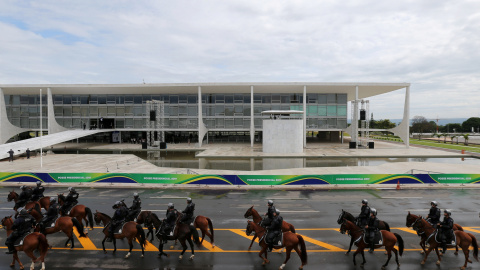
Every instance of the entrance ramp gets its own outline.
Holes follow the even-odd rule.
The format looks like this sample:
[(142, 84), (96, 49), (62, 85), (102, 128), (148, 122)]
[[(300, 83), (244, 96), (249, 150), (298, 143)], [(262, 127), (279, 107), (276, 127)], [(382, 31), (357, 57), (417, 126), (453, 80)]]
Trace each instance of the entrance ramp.
[(100, 129), (94, 130), (89, 130), (75, 129), (56, 133), (48, 135), (41, 137), (37, 137), (29, 139), (14, 142), (0, 145), (0, 159), (8, 158), (9, 154), (7, 152), (11, 149), (15, 152), (14, 155), (24, 154), (28, 147), (32, 151), (42, 148), (46, 148), (53, 145), (84, 137), (98, 133), (106, 132), (111, 130), (104, 130)]

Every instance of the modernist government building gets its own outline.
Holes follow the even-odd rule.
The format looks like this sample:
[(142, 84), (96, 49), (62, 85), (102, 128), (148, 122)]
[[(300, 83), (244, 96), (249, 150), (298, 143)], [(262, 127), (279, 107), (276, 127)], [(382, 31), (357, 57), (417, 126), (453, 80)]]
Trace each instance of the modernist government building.
[[(168, 143), (185, 142), (190, 139), (200, 145), (208, 140), (212, 142), (248, 142), (252, 144), (262, 140), (262, 119), (268, 119), (273, 116), (261, 112), (272, 110), (292, 110), (304, 112), (288, 116), (303, 119), (304, 137), (314, 134), (319, 141), (329, 141), (338, 142), (343, 139), (343, 132), (348, 131), (347, 121), (359, 119), (357, 113), (347, 113), (347, 107), (349, 103), (397, 90), (406, 89), (404, 115), (405, 124), (392, 131), (404, 138), (406, 133), (408, 139), (409, 83), (342, 83), (286, 82), (282, 83), (190, 83), (168, 84), (106, 84), (90, 85), (86, 84), (44, 85), (0, 85), (1, 143), (38, 136), (40, 129), (40, 119), (42, 119), (42, 128), (45, 132), (54, 133), (70, 129), (86, 130), (101, 129), (103, 131), (82, 139), (111, 141), (113, 132), (120, 133), (120, 141), (126, 142), (134, 139), (145, 139), (148, 131), (156, 132), (154, 141), (164, 140)], [(358, 133), (359, 126), (352, 125), (354, 129), (349, 132)]]

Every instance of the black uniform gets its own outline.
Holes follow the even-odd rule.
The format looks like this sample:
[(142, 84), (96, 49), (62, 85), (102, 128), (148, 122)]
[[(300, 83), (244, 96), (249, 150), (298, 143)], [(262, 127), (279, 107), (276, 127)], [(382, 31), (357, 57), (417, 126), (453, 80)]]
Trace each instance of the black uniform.
[(14, 209), (17, 209), (26, 205), (26, 203), (30, 200), (32, 192), (31, 189), (27, 188), (21, 192), (16, 203), (15, 204)]
[(176, 209), (170, 209), (168, 210), (167, 211), (166, 218), (164, 222), (164, 226), (162, 234), (166, 236), (168, 235), (175, 225), (177, 217), (178, 217), (178, 213)]
[(373, 249), (374, 245), (374, 243), (373, 243), (376, 231), (378, 231), (379, 223), (379, 219), (375, 216), (370, 216), (368, 219), (367, 226), (368, 224), (367, 233), (367, 237), (368, 237), (367, 241), (370, 245), (370, 248)]
[(364, 228), (367, 223), (370, 216), (370, 207), (367, 205), (362, 205), (361, 211), (358, 217), (357, 222), (358, 226)]
[(270, 250), (272, 249), (274, 244), (273, 242), (274, 238), (280, 234), (281, 232), (282, 225), (283, 221), (283, 218), (280, 216), (275, 216), (272, 220), (272, 221), (269, 227), (267, 228), (268, 230), (266, 238), (266, 241), (269, 246)]
[(115, 228), (121, 225), (125, 220), (128, 214), (128, 210), (124, 206), (120, 205), (115, 211), (114, 214), (110, 223), (109, 231), (110, 233), (110, 237), (113, 238), (113, 233)]
[(31, 201), (38, 201), (39, 199), (44, 197), (44, 193), (45, 189), (43, 186), (38, 186), (33, 189), (32, 194)]
[(441, 222), (439, 227), (441, 240), (442, 244), (442, 248), (443, 248), (445, 252), (447, 241), (448, 240), (452, 239), (453, 235), (453, 230), (454, 222), (452, 218), (447, 216), (445, 216), (443, 221)]
[(438, 223), (440, 222), (441, 213), (440, 209), (435, 207), (431, 207), (429, 212), (427, 220), (436, 228)]
[(132, 221), (134, 221), (137, 217), (141, 211), (141, 201), (139, 197), (133, 199), (132, 205), (128, 210), (128, 215), (127, 220)]
[(265, 217), (262, 223), (262, 226), (266, 228), (266, 227), (270, 225), (274, 218), (273, 212), (274, 214), (276, 211), (276, 210), (275, 206), (272, 205), (268, 207), (267, 212), (267, 217)]
[(50, 224), (58, 217), (59, 211), (59, 205), (56, 203), (52, 204), (51, 204), (48, 210), (45, 215), (39, 223), (41, 230), (41, 231), (39, 232), (44, 233), (45, 228), (49, 227)]
[(14, 250), (14, 244), (17, 239), (31, 230), (31, 229), (35, 223), (35, 219), (30, 215), (28, 214), (24, 214), (26, 215), (19, 215), (17, 219), (15, 220), (13, 225), (12, 228), (13, 231), (7, 239), (5, 243), (11, 252), (12, 251)]
[(9, 150), (7, 153), (9, 154), (9, 163), (10, 161), (13, 162), (13, 158), (14, 152), (13, 150)]
[(78, 200), (79, 194), (75, 191), (70, 191), (68, 195), (66, 196), (64, 204), (62, 208), (62, 212), (65, 216), (69, 210), (78, 203), (77, 198)]
[(191, 223), (194, 216), (195, 204), (192, 202), (188, 204), (187, 205), (184, 211), (181, 212), (185, 215), (183, 215), (180, 221), (181, 223), (185, 223), (187, 224)]

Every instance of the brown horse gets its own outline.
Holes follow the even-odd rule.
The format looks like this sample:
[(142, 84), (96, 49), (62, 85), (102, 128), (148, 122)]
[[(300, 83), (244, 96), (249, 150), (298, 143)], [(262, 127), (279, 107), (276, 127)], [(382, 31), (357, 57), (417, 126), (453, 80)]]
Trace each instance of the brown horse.
[[(94, 228), (93, 220), (93, 216), (90, 208), (89, 208), (84, 205), (76, 204), (70, 211), (70, 212), (69, 216), (72, 217), (76, 218), (81, 224), (83, 219), (85, 222), (85, 228), (87, 228), (90, 224), (90, 229), (93, 230)], [(65, 202), (65, 196), (62, 194), (58, 194), (58, 201), (59, 205), (63, 206)]]
[[(87, 237), (83, 231), (83, 226), (76, 218), (70, 217), (60, 217), (55, 220), (55, 226), (50, 228), (46, 228), (43, 234), (46, 235), (55, 233), (61, 231), (66, 234), (68, 238), (65, 245), (66, 248), (71, 240), (71, 249), (75, 248), (74, 247), (73, 226), (77, 229), (80, 237)], [(36, 219), (37, 223), (42, 219), (43, 215), (39, 213), (34, 209), (31, 209), (27, 212), (31, 215)], [(38, 224), (35, 229), (36, 233), (41, 230)]]
[[(144, 256), (144, 248), (146, 245), (146, 241), (144, 232), (142, 226), (133, 221), (129, 221), (123, 225), (122, 234), (115, 234), (113, 240), (114, 249), (113, 252), (114, 254), (116, 251), (116, 239), (120, 239), (127, 238), (129, 245), (129, 251), (125, 257), (125, 258), (129, 258), (131, 254), (133, 247), (133, 239), (137, 239), (140, 244), (142, 252), (141, 258), (145, 257)], [(105, 242), (109, 234), (109, 230), (111, 219), (109, 216), (103, 213), (97, 211), (94, 215), (94, 219), (97, 224), (103, 223), (104, 227), (103, 232), (105, 236), (102, 242), (102, 245), (104, 253), (108, 253), (105, 249)]]
[[(285, 260), (279, 269), (283, 269), (290, 258), (290, 255), (293, 248), (296, 251), (300, 258), (302, 263), (299, 269), (303, 269), (303, 268), (307, 263), (307, 252), (305, 242), (302, 236), (298, 234), (287, 231), (283, 233), (283, 240), (281, 246), (274, 246), (275, 250), (276, 249), (286, 248), (286, 256)], [(260, 239), (262, 239), (266, 232), (264, 228), (252, 221), (247, 221), (246, 233), (248, 237), (254, 231), (256, 236)], [(262, 249), (259, 253), (259, 256), (263, 261), (262, 265), (268, 264), (270, 262), (267, 258), (267, 249), (268, 245), (264, 240), (259, 243)], [(261, 256), (265, 253), (265, 257)]]
[[(167, 237), (168, 240), (179, 240), (181, 244), (183, 249), (178, 259), (181, 260), (187, 248), (186, 242), (188, 242), (191, 248), (192, 254), (189, 259), (193, 261), (194, 255), (194, 246), (192, 240), (192, 236), (194, 241), (199, 248), (201, 245), (198, 233), (196, 229), (187, 224), (181, 223), (178, 221), (182, 218), (180, 214), (177, 218), (174, 231), (172, 236)], [(150, 213), (152, 214), (147, 217), (145, 224), (150, 227), (151, 226), (155, 227), (157, 232), (165, 225), (164, 221), (160, 220), (158, 216), (154, 213)], [(159, 240), (159, 257), (164, 256), (168, 257), (170, 256), (163, 251), (164, 242), (163, 244), (163, 237), (157, 233), (156, 235)]]
[[(34, 208), (38, 210), (39, 211), (41, 211), (41, 206), (39, 202), (35, 202), (31, 201), (29, 203), (28, 201), (24, 207), (26, 209)], [(14, 201), (16, 203), (17, 203), (19, 195), (13, 190), (8, 194), (7, 199), (8, 202)], [(17, 211), (17, 208), (16, 210), (14, 206), (14, 210)]]
[[(406, 226), (408, 227), (412, 227), (414, 224), (416, 220), (420, 218), (421, 217), (410, 213), (410, 211), (409, 211), (406, 218)], [(424, 232), (419, 233), (417, 230), (417, 235), (421, 237), (420, 245), (422, 248), (421, 254), (424, 254), (426, 251), (425, 240), (426, 242), (427, 238)], [(454, 224), (453, 229), (454, 231), (459, 230), (459, 231), (463, 231), (463, 227), (457, 224)], [(458, 255), (458, 245), (454, 247), (456, 250), (454, 254), (457, 255)], [(438, 250), (435, 251), (438, 252)]]
[[(33, 270), (36, 262), (41, 261), (42, 263), (42, 270), (45, 270), (45, 265), (44, 261), (48, 250), (49, 245), (45, 235), (37, 232), (28, 234), (23, 241), (23, 245), (15, 247), (15, 250), (13, 254), (13, 260), (10, 266), (14, 268), (16, 260), (19, 263), (20, 269), (25, 269), (18, 257), (18, 251), (23, 251), (27, 256), (31, 258), (32, 262), (30, 268), (32, 270)], [(12, 216), (8, 216), (1, 219), (1, 224), (7, 231), (7, 237), (13, 232), (12, 228), (13, 224)], [(39, 249), (40, 255), (39, 259), (34, 256), (34, 251)]]
[[(253, 208), (254, 206), (252, 205), (246, 212), (244, 215), (245, 218), (253, 217), (253, 222), (257, 223), (255, 224), (260, 224), (260, 223), (263, 219), (257, 211)], [(282, 223), (282, 232), (287, 232), (289, 231), (293, 233), (296, 233), (295, 229), (293, 225), (284, 221)], [(248, 250), (251, 250), (252, 245), (257, 237), (259, 236), (255, 235), (254, 236), (249, 246)]]
[[(386, 263), (382, 266), (382, 270), (386, 268), (392, 256), (390, 251), (394, 250), (395, 258), (398, 268), (400, 265), (398, 259), (398, 255), (402, 256), (404, 249), (404, 242), (401, 236), (396, 233), (394, 233), (384, 230), (380, 230), (383, 237), (383, 241), (381, 245), (375, 245), (375, 249), (384, 246), (388, 256)], [(340, 232), (343, 234), (348, 233), (353, 239), (359, 239), (355, 243), (357, 249), (353, 256), (353, 262), (356, 266), (356, 254), (361, 253), (363, 260), (361, 266), (363, 267), (366, 262), (364, 255), (364, 249), (369, 246), (364, 241), (364, 230), (352, 222), (346, 219), (345, 218), (340, 228)], [(394, 245), (398, 242), (399, 251), (398, 249), (398, 253)]]
[[(420, 216), (414, 223), (412, 227), (418, 232), (425, 233), (427, 239), (426, 243), (429, 244), (429, 247), (425, 254), (424, 258), (420, 264), (424, 265), (429, 254), (434, 248), (438, 258), (437, 265), (440, 265), (441, 260), (441, 256), (439, 255), (438, 248), (441, 244), (436, 241), (435, 238), (437, 230), (433, 226)], [(473, 263), (469, 258), (469, 248), (472, 244), (473, 248), (474, 259), (478, 261), (478, 245), (475, 236), (472, 234), (457, 230), (458, 231), (454, 231), (457, 241), (457, 245), (461, 247), (465, 257), (465, 262), (461, 269), (465, 269), (468, 263)], [(447, 245), (447, 247), (454, 247), (451, 245)]]
[[(136, 223), (142, 225), (144, 224), (146, 219), (152, 212), (150, 211), (141, 211), (139, 215), (137, 216)], [(151, 236), (150, 242), (153, 242), (154, 238), (153, 227), (149, 227), (148, 230), (146, 237), (147, 239), (150, 234)]]

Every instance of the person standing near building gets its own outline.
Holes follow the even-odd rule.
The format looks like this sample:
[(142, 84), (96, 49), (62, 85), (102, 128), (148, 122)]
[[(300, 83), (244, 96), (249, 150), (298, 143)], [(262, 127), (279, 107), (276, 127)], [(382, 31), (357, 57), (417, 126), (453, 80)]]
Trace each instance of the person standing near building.
[(30, 159), (30, 154), (31, 150), (30, 152), (29, 148), (27, 148), (26, 153), (27, 160), (28, 159)]
[(13, 162), (13, 156), (14, 152), (11, 148), (7, 153), (9, 154), (9, 162)]

